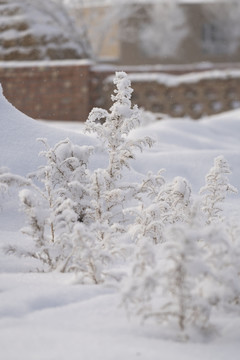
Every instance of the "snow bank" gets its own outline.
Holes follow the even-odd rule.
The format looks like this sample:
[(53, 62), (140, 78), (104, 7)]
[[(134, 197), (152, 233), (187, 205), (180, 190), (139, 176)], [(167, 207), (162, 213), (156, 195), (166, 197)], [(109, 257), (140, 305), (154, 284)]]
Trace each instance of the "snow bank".
[(73, 132), (53, 128), (31, 118), (22, 113), (7, 101), (2, 92), (2, 87), (0, 87), (0, 134), (1, 138), (0, 145), (0, 167), (5, 166), (9, 168), (12, 172), (20, 175), (24, 175), (36, 169), (41, 163), (42, 159), (38, 157), (38, 153), (43, 149), (42, 145), (35, 140), (42, 137), (47, 138), (50, 145), (53, 145), (57, 142), (68, 137), (74, 142), (80, 145), (94, 144), (93, 138), (81, 134), (77, 134)]
[(238, 318), (227, 320), (221, 319), (224, 338), (220, 337), (208, 343), (179, 343), (166, 340), (166, 333), (160, 332), (158, 325), (149, 325), (141, 326), (134, 321), (129, 322), (125, 315), (124, 309), (119, 306), (119, 298), (116, 292), (112, 289), (95, 286), (77, 286), (69, 283), (69, 274), (2, 274), (0, 287), (1, 295), (0, 313), (1, 351), (4, 360), (11, 360), (15, 359), (24, 360), (43, 360), (47, 359), (60, 360), (65, 360), (69, 358), (73, 360), (120, 360), (127, 359), (158, 360), (162, 358), (169, 360), (210, 360), (214, 359), (225, 360), (236, 357), (240, 350), (239, 340), (240, 332), (240, 323)]
[(161, 168), (165, 168), (166, 172), (165, 177), (169, 180), (176, 176), (181, 176), (186, 177), (193, 187), (194, 191), (198, 191), (201, 186), (203, 186), (205, 175), (213, 164), (213, 159), (217, 156), (224, 155), (231, 167), (232, 171), (231, 181), (237, 188), (239, 187), (240, 171), (239, 163), (240, 155), (240, 145), (239, 141), (240, 125), (240, 111), (236, 110), (223, 114), (205, 118), (201, 120), (196, 121), (185, 119), (167, 119), (156, 122), (148, 126), (136, 129), (130, 134), (134, 138), (140, 138), (144, 136), (149, 136), (156, 140), (154, 147), (145, 151), (137, 157), (137, 160), (132, 162), (132, 166), (136, 171), (141, 173), (150, 170), (156, 172)]

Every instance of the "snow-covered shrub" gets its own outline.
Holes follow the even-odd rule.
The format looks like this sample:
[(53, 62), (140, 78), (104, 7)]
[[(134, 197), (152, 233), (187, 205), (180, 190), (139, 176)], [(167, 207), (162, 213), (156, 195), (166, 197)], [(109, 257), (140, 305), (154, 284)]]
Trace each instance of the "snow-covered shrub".
[(188, 227), (184, 224), (178, 224), (170, 227), (166, 233), (166, 241), (162, 246), (160, 255), (163, 260), (160, 272), (160, 286), (162, 289), (161, 310), (159, 316), (161, 321), (177, 322), (178, 326), (181, 331), (187, 330), (190, 326), (196, 326), (203, 329), (207, 327), (210, 313), (210, 308), (206, 300), (198, 290), (198, 286), (207, 270), (201, 249), (197, 243), (199, 232)]
[(112, 96), (113, 104), (109, 112), (103, 109), (95, 108), (90, 112), (86, 125), (86, 131), (96, 133), (108, 155), (108, 165), (106, 169), (99, 169), (95, 170), (92, 176), (91, 187), (91, 209), (89, 212), (93, 223), (98, 224), (95, 227), (96, 237), (107, 246), (106, 239), (113, 239), (118, 240), (124, 236), (123, 234), (126, 230), (124, 212), (127, 200), (133, 196), (136, 190), (135, 185), (124, 182), (123, 177), (123, 168), (130, 169), (130, 160), (134, 159), (136, 149), (142, 151), (144, 146), (152, 146), (153, 143), (151, 139), (147, 137), (139, 140), (133, 140), (128, 138), (128, 133), (140, 123), (140, 112), (136, 105), (132, 107), (131, 100), (132, 89), (130, 85), (130, 81), (125, 72), (117, 72), (114, 81), (116, 88)]
[[(142, 150), (145, 145), (151, 146), (153, 141), (149, 138), (134, 141), (128, 138), (128, 134), (140, 121), (140, 113), (136, 106), (132, 108), (130, 99), (132, 90), (126, 73), (116, 73), (115, 83), (117, 88), (112, 98), (114, 103), (109, 112), (101, 109), (93, 109), (86, 124), (87, 131), (96, 133), (104, 145), (109, 159), (107, 169), (97, 169), (91, 173), (88, 169), (88, 160), (93, 148), (74, 145), (67, 139), (57, 143), (54, 147), (50, 147), (45, 139), (41, 139), (46, 149), (40, 153), (46, 160), (46, 164), (28, 176), (32, 181), (31, 186), (20, 193), (21, 206), (27, 217), (27, 226), (22, 231), (34, 238), (38, 258), (49, 265), (49, 269), (57, 269), (61, 271), (68, 271), (82, 269), (79, 263), (84, 261), (82, 256), (77, 249), (82, 248), (79, 229), (86, 235), (90, 230), (93, 235), (83, 238), (91, 244), (92, 249), (91, 262), (85, 269), (95, 268), (94, 261), (97, 261), (96, 272), (91, 270), (91, 276), (82, 270), (83, 278), (91, 277), (94, 282), (101, 282), (104, 277), (105, 265), (116, 256), (121, 255), (124, 251), (124, 247), (120, 242), (126, 242), (127, 235), (123, 210), (127, 199), (136, 191), (135, 186), (122, 181), (124, 168), (130, 169), (129, 161), (134, 158), (136, 149)], [(83, 226), (88, 226), (88, 232)], [(101, 122), (103, 116), (105, 121)], [(79, 222), (83, 223), (81, 228)]]
[(61, 207), (64, 200), (71, 199), (75, 211), (79, 221), (83, 221), (86, 214), (86, 209), (89, 203), (88, 186), (88, 164), (89, 158), (92, 152), (93, 148), (88, 146), (80, 146), (72, 144), (69, 139), (61, 141), (52, 148), (48, 145), (46, 139), (40, 139), (45, 146), (46, 150), (41, 152), (40, 155), (44, 156), (46, 160), (46, 165), (42, 166), (34, 173), (30, 174), (31, 179), (36, 179), (44, 184), (42, 195), (42, 197), (48, 200), (49, 208), (51, 208), (55, 215), (59, 213), (59, 207)]
[(109, 112), (100, 108), (93, 108), (89, 115), (86, 125), (86, 131), (96, 133), (98, 137), (102, 142), (108, 153), (109, 159), (107, 170), (111, 183), (107, 185), (111, 188), (114, 187), (116, 180), (122, 177), (122, 169), (125, 167), (130, 169), (129, 160), (136, 158), (135, 157), (135, 149), (140, 149), (142, 152), (144, 145), (152, 146), (153, 140), (148, 137), (136, 141), (126, 138), (130, 131), (140, 124), (140, 117), (141, 113), (135, 104), (132, 108), (131, 101), (132, 90), (130, 81), (125, 72), (116, 72), (116, 75), (113, 81), (116, 86), (115, 93), (112, 97), (113, 104)]
[[(135, 223), (131, 230), (130, 230), (135, 242), (147, 239), (155, 244), (163, 242), (163, 231), (166, 225), (175, 223), (176, 222), (186, 220), (188, 206), (190, 202), (191, 189), (186, 179), (179, 177), (174, 178), (171, 183), (164, 183), (160, 173), (158, 178), (151, 177), (146, 181), (144, 181), (144, 186), (149, 195), (152, 200), (150, 205), (146, 206), (146, 208), (142, 202), (137, 208), (129, 209), (129, 213), (135, 216)], [(154, 194), (158, 188), (159, 192)]]
[[(93, 227), (89, 227), (82, 223), (77, 223), (74, 227), (73, 232), (69, 234), (70, 239), (73, 245), (71, 257), (67, 258), (68, 264), (68, 270), (73, 271), (77, 274), (76, 281), (80, 283), (93, 283), (98, 284), (104, 282), (106, 278), (110, 276), (109, 269), (109, 265), (112, 263), (115, 249), (115, 245), (112, 249), (110, 246), (104, 246), (103, 242), (96, 238), (96, 230), (94, 227), (98, 225), (96, 223)], [(103, 231), (102, 226), (99, 230), (99, 232)], [(109, 245), (109, 242), (105, 241), (105, 243)], [(113, 234), (109, 234), (109, 238), (110, 236)]]
[(223, 156), (219, 156), (214, 159), (214, 165), (206, 176), (206, 185), (200, 189), (200, 194), (204, 194), (202, 201), (202, 209), (206, 216), (206, 222), (209, 224), (213, 222), (219, 222), (223, 221), (222, 209), (221, 205), (224, 201), (228, 192), (236, 193), (237, 189), (228, 183), (229, 181), (227, 175), (231, 173), (230, 168), (228, 163)]
[(134, 315), (140, 316), (141, 319), (145, 319), (146, 315), (152, 311), (151, 304), (152, 297), (158, 286), (159, 275), (158, 272), (158, 265), (156, 251), (156, 246), (154, 246), (148, 241), (143, 241), (136, 248), (131, 260), (130, 271), (127, 277), (122, 282), (121, 287), (122, 299), (122, 303), (125, 307), (129, 316)]
[(193, 328), (203, 331), (208, 327), (209, 318), (211, 309), (207, 299), (203, 297), (198, 287), (207, 272), (208, 269), (204, 261), (203, 251), (197, 242), (200, 238), (201, 230), (192, 227), (182, 223), (178, 223), (167, 227), (164, 232), (164, 242), (160, 244), (154, 245), (148, 242), (144, 242), (137, 248), (134, 261), (131, 267), (131, 272), (127, 279), (123, 280), (123, 303), (126, 307), (129, 313), (139, 316), (143, 321), (153, 319), (164, 326), (173, 330), (174, 334), (183, 338), (187, 337)]
[(232, 294), (231, 304), (230, 304), (234, 309), (238, 308), (238, 312), (239, 314), (240, 298), (240, 264), (239, 260), (240, 256), (240, 228), (239, 217), (235, 218), (236, 217), (231, 217), (230, 219), (226, 221), (226, 231), (228, 239), (229, 246), (231, 250), (231, 262), (230, 266), (234, 271), (228, 284), (234, 289), (233, 293)]
[[(139, 224), (131, 230), (138, 236), (135, 251), (128, 276), (122, 281), (122, 300), (129, 314), (135, 315), (144, 321), (153, 319), (162, 325), (170, 337), (186, 339), (194, 334), (204, 334), (212, 329), (212, 314), (215, 316), (223, 312), (235, 312), (239, 315), (240, 293), (240, 270), (239, 266), (240, 246), (240, 233), (239, 222), (226, 220), (219, 223), (206, 223), (201, 207), (201, 203), (194, 202), (193, 206), (189, 206), (183, 217), (178, 217), (172, 222), (158, 222), (164, 209), (156, 215), (154, 205), (148, 207), (148, 213), (143, 209), (139, 212), (138, 219), (145, 219), (145, 223)], [(161, 234), (161, 242), (155, 240), (157, 235)], [(182, 214), (181, 207), (178, 214)], [(144, 217), (146, 212), (149, 217)]]
[(51, 191), (54, 191), (58, 197), (60, 197), (60, 203), (65, 199), (71, 199), (74, 203), (74, 209), (78, 216), (78, 221), (83, 221), (86, 214), (86, 209), (89, 205), (89, 198), (88, 189), (89, 179), (88, 162), (94, 148), (90, 146), (79, 146), (74, 144), (68, 139), (58, 142), (55, 146), (51, 148), (45, 139), (39, 139), (44, 145), (46, 150), (41, 152), (40, 155), (45, 157), (47, 164), (41, 167), (34, 173), (29, 175), (32, 178), (36, 178), (42, 182), (47, 193), (51, 196)]
[(73, 230), (74, 223), (83, 221), (87, 222), (86, 216), (87, 208), (89, 204), (88, 181), (88, 161), (92, 151), (92, 147), (73, 145), (69, 139), (61, 141), (51, 148), (45, 139), (41, 139), (46, 149), (39, 154), (46, 158), (46, 164), (42, 166), (34, 173), (30, 174), (24, 185), (29, 186), (19, 193), (21, 207), (26, 216), (27, 225), (21, 231), (30, 236), (34, 241), (33, 247), (32, 251), (24, 252), (24, 249), (8, 249), (7, 251), (12, 253), (14, 252), (22, 256), (32, 256), (42, 261), (46, 265), (43, 270), (52, 270), (57, 268), (61, 271), (67, 267), (64, 264), (65, 260), (72, 251), (72, 245), (69, 241), (67, 234)]
[(102, 109), (92, 109), (86, 124), (86, 130), (95, 133), (101, 142), (108, 160), (107, 166), (90, 171), (88, 167), (89, 157), (93, 151), (93, 147), (73, 145), (67, 138), (51, 148), (45, 139), (41, 139), (46, 149), (41, 154), (47, 162), (26, 179), (12, 175), (2, 170), (0, 174), (0, 189), (4, 190), (8, 185), (13, 184), (24, 187), (19, 194), (22, 208), (26, 215), (27, 225), (21, 230), (34, 240), (32, 250), (9, 248), (8, 252), (39, 259), (43, 264), (43, 271), (56, 270), (62, 272), (75, 272), (79, 283), (102, 283), (109, 279), (121, 279), (124, 271), (121, 267), (124, 258), (128, 273), (122, 283), (123, 302), (130, 314), (135, 314), (143, 320), (154, 319), (167, 329), (173, 329), (175, 336), (185, 339), (190, 336), (192, 331), (203, 332), (209, 327), (211, 313), (218, 314), (219, 310), (239, 312), (240, 296), (239, 276), (240, 232), (238, 223), (229, 221), (222, 216), (220, 206), (229, 191), (237, 192), (228, 182), (229, 166), (223, 157), (216, 158), (214, 166), (206, 177), (206, 186), (201, 189), (201, 193), (205, 194), (200, 205), (193, 203), (190, 185), (186, 179), (178, 176), (168, 183), (164, 180), (162, 168), (155, 174), (149, 171), (140, 183), (129, 182), (125, 176), (138, 148), (141, 152), (146, 145), (151, 146), (153, 141), (149, 138), (138, 140), (131, 140), (128, 133), (141, 121), (141, 114), (136, 106), (132, 107), (130, 83), (125, 73), (118, 72), (114, 80), (116, 89), (112, 98), (114, 103), (109, 112)]
[[(32, 250), (27, 250), (19, 248), (15, 248), (11, 247), (5, 250), (9, 253), (14, 253), (20, 256), (32, 257), (38, 259), (45, 265), (50, 268), (54, 268), (54, 260), (51, 255), (50, 250), (51, 246), (51, 242), (47, 238), (48, 234), (46, 229), (48, 224), (50, 214), (50, 210), (46, 207), (42, 207), (42, 203), (36, 195), (31, 189), (24, 189), (19, 192), (19, 196), (21, 203), (21, 208), (25, 214), (27, 218), (27, 222), (26, 226), (21, 229), (23, 233), (31, 237), (33, 241), (33, 246)], [(54, 230), (51, 222), (51, 235), (52, 244), (54, 241)]]
[(206, 225), (204, 232), (199, 244), (204, 253), (204, 261), (209, 270), (207, 275), (204, 280), (198, 287), (201, 287), (201, 291), (207, 299), (210, 305), (218, 310), (237, 312), (239, 315), (240, 295), (240, 274), (239, 269), (240, 242), (239, 231), (234, 234), (234, 239), (231, 235), (232, 231), (232, 222), (228, 223), (227, 221), (216, 226), (215, 224)]
[[(139, 197), (139, 200), (146, 201), (146, 197), (151, 201), (159, 194), (160, 190), (162, 190), (162, 186), (165, 184), (165, 180), (162, 174), (166, 171), (164, 169), (160, 169), (157, 174), (153, 174), (152, 172), (148, 172), (146, 176), (141, 183), (136, 195), (140, 196)], [(144, 194), (147, 196), (144, 198), (141, 196)]]

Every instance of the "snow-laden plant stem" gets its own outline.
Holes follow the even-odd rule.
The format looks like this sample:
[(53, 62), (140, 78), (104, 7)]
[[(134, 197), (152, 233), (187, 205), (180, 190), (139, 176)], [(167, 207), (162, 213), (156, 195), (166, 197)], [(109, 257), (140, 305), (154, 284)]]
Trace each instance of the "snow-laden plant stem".
[(137, 140), (128, 139), (128, 135), (130, 131), (140, 124), (141, 113), (135, 104), (132, 108), (131, 101), (131, 95), (133, 91), (131, 87), (131, 83), (125, 72), (116, 72), (116, 75), (113, 81), (116, 86), (116, 88), (112, 97), (113, 104), (109, 112), (100, 108), (93, 108), (89, 115), (86, 125), (86, 131), (96, 133), (98, 137), (102, 142), (108, 153), (109, 160), (107, 169), (106, 170), (109, 175), (109, 181), (108, 185), (109, 189), (113, 189), (116, 181), (122, 177), (122, 171), (124, 167), (130, 169), (129, 160), (134, 159), (135, 157), (135, 148), (142, 150), (145, 145), (152, 146), (153, 142), (148, 136), (143, 139)]
[(145, 146), (152, 146), (153, 142), (149, 137), (138, 140), (133, 140), (128, 137), (130, 131), (140, 124), (141, 113), (135, 104), (132, 108), (131, 99), (132, 90), (130, 81), (125, 72), (117, 72), (113, 81), (116, 86), (112, 98), (113, 104), (109, 111), (95, 107), (90, 113), (86, 123), (86, 131), (96, 133), (98, 138), (101, 142), (108, 156), (108, 166), (104, 169), (96, 169), (92, 174), (90, 183), (91, 205), (88, 212), (89, 217), (91, 220), (91, 230), (103, 250), (108, 251), (109, 257), (104, 256), (105, 261), (118, 254), (122, 254), (125, 252), (123, 243), (127, 236), (126, 229), (126, 219), (124, 215), (124, 209), (128, 200), (138, 191), (132, 184), (123, 181), (123, 172), (124, 168), (130, 169), (130, 160), (135, 159), (135, 152), (138, 148), (141, 152)]
[[(144, 205), (148, 202), (141, 202), (140, 206), (131, 209), (127, 209), (127, 213), (134, 215), (136, 220), (134, 226), (132, 226), (131, 233), (135, 242), (148, 239), (151, 243), (156, 244), (163, 242), (163, 232), (165, 227), (169, 224), (173, 224), (177, 222), (182, 222), (186, 221), (188, 209), (190, 203), (191, 189), (186, 179), (179, 177), (174, 178), (171, 183), (165, 183), (160, 171), (157, 178), (154, 179), (159, 181), (156, 183), (153, 190), (152, 187), (142, 190), (150, 197), (152, 201), (150, 205)], [(153, 184), (152, 181), (148, 183), (144, 181), (145, 187)]]
[(138, 140), (133, 140), (128, 138), (129, 132), (140, 124), (141, 113), (135, 104), (132, 108), (131, 101), (132, 90), (130, 81), (125, 72), (117, 72), (113, 81), (116, 87), (112, 96), (113, 104), (109, 112), (103, 109), (95, 108), (90, 112), (86, 125), (86, 131), (96, 133), (108, 155), (108, 165), (106, 169), (97, 169), (94, 173), (92, 179), (92, 194), (94, 211), (91, 215), (93, 220), (112, 227), (120, 229), (120, 225), (124, 220), (123, 210), (126, 199), (130, 193), (134, 191), (131, 184), (124, 184), (122, 180), (124, 168), (130, 169), (130, 160), (135, 159), (135, 149), (142, 151), (144, 146), (152, 146), (153, 142), (149, 137)]
[(8, 189), (14, 186), (15, 187), (19, 188), (23, 187), (28, 186), (31, 184), (31, 181), (21, 176), (10, 173), (8, 168), (2, 167), (0, 169), (0, 194), (3, 193), (7, 192)]
[[(235, 222), (227, 221), (221, 214), (222, 210), (219, 205), (224, 202), (227, 192), (237, 192), (235, 188), (230, 185), (226, 175), (230, 173), (229, 166), (222, 156), (215, 159), (215, 165), (206, 177), (207, 184), (200, 192), (208, 192), (203, 201), (204, 207), (201, 202), (191, 205), (190, 198), (191, 190), (186, 180), (178, 177), (171, 183), (160, 182), (157, 195), (152, 192), (153, 196), (152, 204), (139, 208), (134, 225), (131, 230), (137, 246), (130, 268), (129, 274), (122, 282), (123, 303), (127, 309), (129, 314), (135, 314), (143, 320), (153, 318), (169, 329), (178, 324), (177, 333), (180, 339), (186, 339), (192, 336), (196, 330), (203, 334), (211, 330), (210, 319), (211, 312), (228, 311), (239, 313), (240, 296), (239, 253), (240, 231)], [(137, 212), (134, 208), (127, 211)]]
[(200, 194), (204, 194), (202, 200), (202, 209), (206, 216), (206, 223), (209, 224), (213, 222), (219, 222), (223, 221), (222, 209), (221, 205), (224, 201), (226, 197), (227, 193), (237, 193), (237, 189), (233, 186), (229, 184), (229, 181), (227, 175), (231, 173), (230, 167), (226, 159), (222, 156), (219, 156), (214, 159), (214, 165), (206, 176), (206, 182), (205, 186), (200, 189)]

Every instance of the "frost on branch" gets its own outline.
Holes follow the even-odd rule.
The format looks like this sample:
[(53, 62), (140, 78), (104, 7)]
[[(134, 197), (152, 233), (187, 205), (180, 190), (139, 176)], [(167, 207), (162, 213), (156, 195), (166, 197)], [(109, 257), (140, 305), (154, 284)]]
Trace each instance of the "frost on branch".
[(124, 220), (123, 213), (123, 204), (125, 201), (124, 191), (119, 188), (109, 190), (108, 183), (109, 175), (107, 171), (103, 169), (98, 169), (93, 172), (91, 179), (90, 196), (91, 198), (90, 205), (87, 213), (89, 220), (91, 232), (95, 238), (100, 247), (109, 253), (109, 258), (118, 257), (124, 253), (124, 249), (121, 244), (124, 239), (126, 230), (122, 224)]
[(0, 170), (0, 190), (6, 191), (9, 187), (15, 186), (19, 187), (28, 186), (31, 184), (31, 181), (21, 176), (10, 173), (8, 169), (4, 167), (1, 167)]
[[(52, 268), (53, 266), (53, 260), (49, 252), (50, 242), (46, 240), (47, 236), (47, 227), (48, 219), (50, 215), (50, 211), (46, 207), (42, 207), (39, 201), (38, 197), (32, 190), (28, 189), (20, 190), (19, 196), (21, 203), (21, 207), (27, 217), (27, 226), (21, 229), (22, 232), (32, 238), (34, 242), (34, 247), (32, 251), (24, 251), (24, 249), (15, 249), (15, 254), (22, 256), (29, 256), (38, 259), (46, 266)], [(9, 252), (14, 252), (13, 249)]]
[(125, 278), (121, 285), (122, 285), (121, 291), (122, 295), (122, 303), (125, 307), (129, 315), (134, 315), (139, 316), (142, 320), (148, 314), (152, 311), (151, 302), (153, 295), (158, 287), (159, 277), (157, 264), (156, 249), (147, 241), (141, 243), (141, 245), (137, 247), (134, 255), (132, 260), (130, 272), (127, 278)]
[[(77, 276), (77, 282), (82, 283), (91, 283), (98, 284), (104, 282), (109, 275), (109, 266), (112, 262), (113, 258), (113, 253), (114, 249), (108, 246), (104, 246), (104, 243), (97, 238), (96, 238), (94, 229), (90, 225), (90, 228), (82, 223), (77, 223), (74, 227), (73, 232), (69, 234), (73, 245), (72, 257), (71, 258), (71, 263), (69, 263), (69, 270), (76, 272)], [(101, 227), (100, 231), (103, 231), (103, 227)], [(109, 245), (109, 241), (105, 243)]]
[[(146, 194), (147, 198), (149, 198), (151, 202), (158, 194), (162, 188), (162, 187), (165, 183), (165, 179), (162, 175), (165, 170), (164, 169), (160, 169), (157, 174), (153, 174), (152, 172), (148, 172), (138, 190), (139, 199), (142, 199), (141, 195)], [(146, 199), (142, 200), (144, 201), (145, 200), (146, 202)]]
[(51, 191), (55, 192), (61, 199), (61, 200), (69, 198), (75, 203), (75, 210), (78, 215), (80, 221), (83, 221), (84, 215), (89, 202), (87, 186), (89, 182), (88, 173), (88, 162), (94, 148), (90, 146), (80, 146), (72, 144), (70, 140), (66, 139), (57, 143), (54, 147), (50, 147), (45, 139), (39, 139), (45, 146), (46, 150), (41, 152), (40, 155), (45, 157), (47, 164), (44, 166), (39, 168), (37, 172), (31, 175), (31, 177), (36, 177), (43, 183), (47, 192), (50, 196)]
[(231, 229), (228, 224), (222, 223), (217, 226), (214, 224), (207, 225), (204, 230), (204, 234), (200, 242), (201, 249), (204, 250), (205, 263), (208, 267), (209, 271), (203, 282), (199, 286), (201, 287), (201, 291), (207, 299), (210, 305), (215, 308), (227, 311), (227, 312), (232, 311), (239, 314), (240, 297), (239, 270), (239, 243), (240, 239), (239, 237), (235, 238), (236, 243), (234, 245), (228, 231)]
[(166, 225), (175, 223), (179, 221), (186, 221), (188, 211), (188, 207), (190, 203), (191, 189), (186, 179), (179, 177), (174, 178), (172, 182), (164, 184), (162, 177), (154, 178), (151, 177), (147, 182), (144, 182), (145, 186), (150, 186), (150, 190), (148, 190), (151, 197), (155, 193), (152, 189), (153, 181), (157, 179), (160, 181), (155, 188), (155, 191), (158, 187), (159, 191), (157, 194), (152, 200), (151, 204), (145, 207), (144, 203), (135, 208), (126, 211), (135, 216), (136, 220), (130, 231), (135, 242), (138, 242), (146, 239), (155, 244), (163, 242), (163, 231)]
[(228, 183), (229, 181), (227, 175), (231, 173), (230, 168), (228, 163), (222, 155), (214, 159), (214, 165), (206, 176), (206, 185), (200, 189), (200, 194), (204, 194), (202, 201), (202, 209), (206, 216), (208, 225), (213, 222), (219, 222), (223, 221), (222, 210), (221, 204), (223, 203), (226, 197), (227, 193), (237, 193), (237, 189)]

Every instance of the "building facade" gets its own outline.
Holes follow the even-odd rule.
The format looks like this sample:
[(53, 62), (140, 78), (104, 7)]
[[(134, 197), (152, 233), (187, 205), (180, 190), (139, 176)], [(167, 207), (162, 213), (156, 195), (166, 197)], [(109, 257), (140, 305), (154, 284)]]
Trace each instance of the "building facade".
[(174, 2), (163, 0), (138, 0), (121, 3), (106, 1), (85, 1), (84, 9), (79, 8), (74, 14), (80, 23), (85, 22), (97, 61), (112, 62), (118, 64), (129, 65), (152, 64), (184, 64), (200, 62), (212, 62), (220, 63), (239, 62), (240, 56), (240, 25), (239, 21), (240, 11), (240, 3), (235, 1), (207, 1), (181, 0)]

